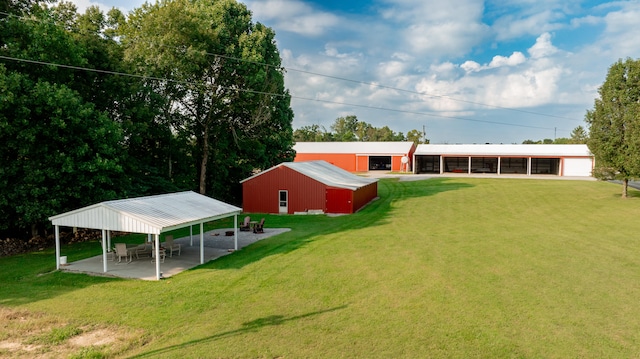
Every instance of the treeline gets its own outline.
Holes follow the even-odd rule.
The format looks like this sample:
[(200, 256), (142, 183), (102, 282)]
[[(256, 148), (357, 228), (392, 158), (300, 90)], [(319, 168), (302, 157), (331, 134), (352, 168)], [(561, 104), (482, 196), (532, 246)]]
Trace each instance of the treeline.
[(529, 139), (524, 141), (523, 140), (523, 144), (586, 144), (589, 136), (586, 129), (581, 126), (578, 126), (572, 131), (570, 139), (565, 137), (553, 139), (546, 139), (535, 141)]
[(396, 133), (387, 126), (379, 128), (373, 126), (363, 121), (359, 121), (356, 116), (351, 115), (337, 118), (328, 130), (323, 126), (315, 125), (304, 126), (298, 129), (293, 132), (293, 137), (296, 142), (341, 142), (364, 141), (370, 142), (379, 141), (411, 141), (417, 144), (422, 144), (429, 143), (429, 140), (425, 138), (425, 133), (415, 129), (408, 132), (406, 136), (401, 132)]
[(293, 158), (290, 96), (284, 85), (283, 70), (273, 31), (259, 23), (253, 23), (249, 9), (234, 0), (173, 0), (143, 5), (126, 16), (115, 8), (105, 14), (93, 6), (81, 15), (71, 3), (48, 4), (38, 0), (11, 0), (0, 5), (0, 178), (0, 236), (28, 237), (47, 229), (49, 216), (100, 201), (183, 190), (192, 190), (232, 203), (239, 203), (241, 189), (238, 182), (253, 172)]

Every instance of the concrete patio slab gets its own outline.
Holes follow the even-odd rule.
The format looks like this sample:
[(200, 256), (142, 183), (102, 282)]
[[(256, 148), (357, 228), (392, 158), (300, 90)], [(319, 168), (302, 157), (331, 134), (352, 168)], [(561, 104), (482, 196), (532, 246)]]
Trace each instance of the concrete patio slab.
[[(150, 257), (135, 258), (129, 263), (111, 260), (111, 255), (107, 263), (107, 272), (104, 272), (102, 255), (68, 263), (60, 268), (63, 272), (82, 273), (91, 275), (150, 280), (156, 280), (155, 264)], [(160, 263), (160, 268), (163, 278), (167, 278), (194, 267), (200, 265), (200, 235), (194, 235), (193, 244), (189, 237), (174, 239), (175, 243), (181, 243), (181, 255), (167, 256), (164, 261)], [(214, 260), (222, 256), (232, 253), (234, 248), (234, 237), (224, 235), (228, 231), (234, 231), (231, 227), (205, 232), (203, 245), (204, 249), (204, 263)], [(238, 250), (257, 241), (291, 230), (287, 228), (265, 228), (263, 233), (256, 234), (251, 232), (238, 232)]]

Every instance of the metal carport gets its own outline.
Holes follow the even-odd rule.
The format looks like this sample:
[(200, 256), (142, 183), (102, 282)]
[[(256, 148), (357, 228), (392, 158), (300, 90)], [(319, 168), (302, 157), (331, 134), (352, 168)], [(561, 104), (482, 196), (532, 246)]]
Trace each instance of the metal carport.
[[(235, 245), (237, 250), (237, 215), (241, 213), (241, 208), (231, 205), (191, 191), (184, 192), (117, 200), (107, 201), (50, 217), (55, 229), (56, 255), (56, 269), (60, 270), (60, 245), (59, 226), (97, 229), (102, 230), (102, 241), (104, 272), (107, 272), (107, 250), (110, 244), (110, 231), (118, 231), (136, 233), (143, 233), (152, 236), (155, 243), (155, 258), (159, 258), (159, 233), (200, 224), (200, 262), (204, 264), (204, 252), (203, 223), (211, 221), (234, 216)], [(160, 261), (156, 259), (156, 279), (160, 279)]]

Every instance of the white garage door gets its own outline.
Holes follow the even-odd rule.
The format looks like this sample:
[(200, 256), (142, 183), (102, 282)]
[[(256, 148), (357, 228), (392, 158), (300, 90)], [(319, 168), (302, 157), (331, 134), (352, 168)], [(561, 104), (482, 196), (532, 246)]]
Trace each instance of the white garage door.
[(592, 175), (593, 158), (565, 158), (563, 162), (564, 163), (563, 176), (584, 176), (588, 177)]

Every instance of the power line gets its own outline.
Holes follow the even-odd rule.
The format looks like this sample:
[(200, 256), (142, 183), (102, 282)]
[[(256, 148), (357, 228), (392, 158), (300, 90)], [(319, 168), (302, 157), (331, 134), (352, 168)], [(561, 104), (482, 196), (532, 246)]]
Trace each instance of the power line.
[[(310, 71), (286, 67), (281, 67), (288, 71), (298, 72), (316, 76), (324, 77), (347, 82), (374, 87), (423, 96), (427, 96), (433, 98), (442, 98), (458, 102), (487, 107), (492, 108), (505, 110), (547, 117), (575, 121), (582, 121), (577, 119), (531, 111), (477, 102), (459, 99), (447, 95), (433, 94), (410, 90), (359, 80), (355, 80), (337, 76), (323, 74)], [(268, 64), (249, 60), (241, 59), (226, 55), (215, 54), (206, 52), (207, 55), (260, 65), (270, 66), (275, 67), (275, 65)]]
[[(282, 66), (278, 66), (261, 62), (238, 58), (231, 56), (205, 52), (206, 55), (242, 62), (271, 67), (284, 69), (286, 71), (296, 72), (316, 76), (373, 87), (390, 90), (433, 98), (447, 99), (453, 101), (479, 106), (534, 115), (559, 119), (582, 122), (582, 120), (561, 116), (526, 110), (483, 103), (460, 99), (448, 95), (434, 94), (406, 89), (360, 80), (356, 80), (338, 76), (323, 74), (311, 71)], [(27, 18), (3, 12), (0, 12), (1, 15), (11, 16), (26, 20)], [(28, 18), (31, 20), (43, 22), (42, 20)], [(168, 45), (158, 45), (160, 46), (169, 47)], [(532, 128), (539, 128), (534, 126)]]
[[(289, 94), (291, 98), (308, 101), (312, 101), (331, 104), (392, 112), (442, 118), (499, 125), (549, 130), (558, 128), (553, 128), (510, 123), (494, 121), (474, 119), (430, 113), (389, 108), (367, 105), (357, 104), (342, 102), (297, 96)], [(90, 72), (148, 80), (155, 81), (164, 81), (182, 84), (194, 85), (194, 82), (183, 81), (151, 76), (139, 75), (107, 70), (94, 69), (78, 66), (59, 64), (42, 61), (17, 58), (0, 55), (0, 59), (22, 62), (44, 66), (53, 66), (57, 67)], [(226, 90), (273, 96), (283, 97), (287, 95), (282, 94), (237, 88), (232, 88), (220, 86), (219, 87)]]
[[(556, 128), (534, 126), (494, 121), (474, 119), (453, 116), (449, 116), (437, 114), (414, 111), (387, 108), (368, 105), (353, 104), (349, 103), (318, 99), (291, 96), (294, 98), (311, 101), (323, 102), (326, 103), (370, 109), (388, 111), (393, 112), (410, 114), (434, 117), (467, 121), (493, 124), (520, 127), (551, 130)], [(566, 129), (561, 131), (567, 131)]]
[[(127, 73), (113, 71), (88, 68), (78, 66), (59, 64), (42, 61), (17, 58), (0, 55), (0, 59), (10, 60), (19, 62), (23, 62), (45, 66), (52, 66), (76, 70), (121, 76), (155, 81), (163, 81), (189, 85), (197, 84), (197, 83), (151, 76), (131, 74)], [(249, 93), (266, 95), (283, 97), (286, 95), (261, 91), (236, 88), (232, 88), (219, 85), (215, 85), (219, 88), (231, 91), (236, 91)], [(203, 82), (198, 84), (206, 86)]]

